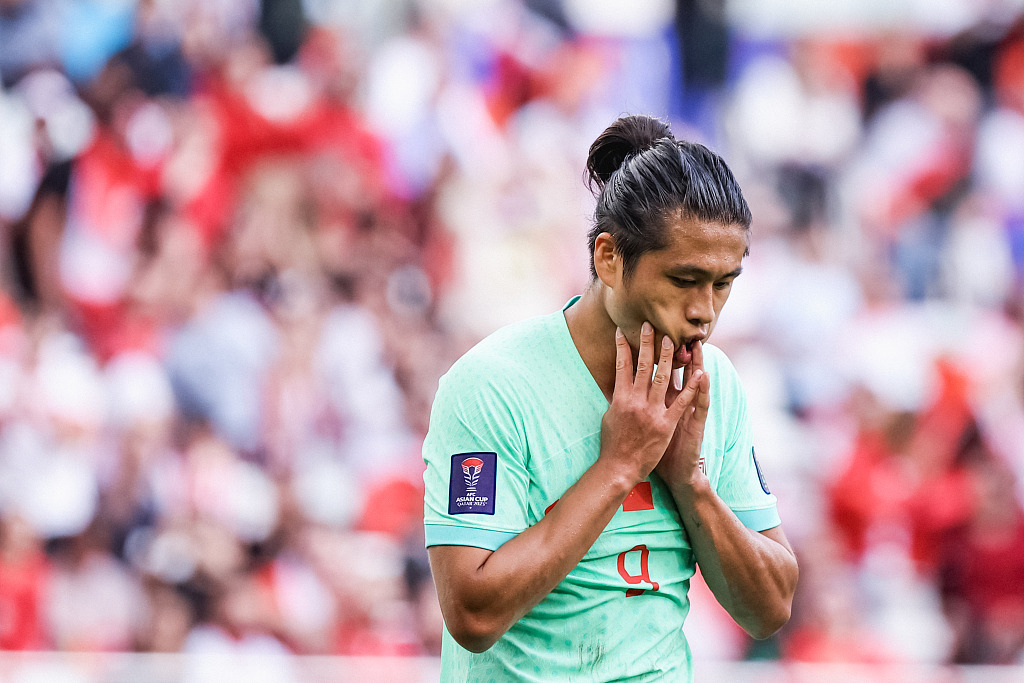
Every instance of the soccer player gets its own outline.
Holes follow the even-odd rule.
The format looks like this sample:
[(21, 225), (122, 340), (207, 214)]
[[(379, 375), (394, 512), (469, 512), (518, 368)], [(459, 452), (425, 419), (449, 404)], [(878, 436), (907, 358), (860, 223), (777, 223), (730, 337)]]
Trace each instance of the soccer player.
[(589, 241), (592, 264), (591, 284), (560, 311), (505, 327), (485, 339), (458, 360), (440, 382), (423, 451), (426, 468), (425, 537), (445, 624), (442, 664), (443, 681), (528, 681), (693, 680), (692, 663), (682, 626), (688, 610), (687, 588), (697, 563), (718, 601), (753, 638), (766, 638), (788, 621), (798, 573), (795, 556), (781, 528), (775, 501), (755, 460), (750, 419), (743, 389), (727, 356), (707, 343), (748, 250), (750, 211), (730, 170), (719, 157), (701, 145), (675, 139), (666, 123), (645, 115), (617, 119), (591, 146), (587, 168), (598, 201)]

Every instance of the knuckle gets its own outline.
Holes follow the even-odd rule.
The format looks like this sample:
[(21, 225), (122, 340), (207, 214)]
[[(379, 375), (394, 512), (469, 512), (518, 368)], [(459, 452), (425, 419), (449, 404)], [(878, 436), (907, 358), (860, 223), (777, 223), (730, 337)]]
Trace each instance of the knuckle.
[(636, 424), (642, 424), (649, 421), (646, 409), (646, 405), (641, 403), (638, 401), (632, 401), (629, 405), (629, 413), (631, 421)]

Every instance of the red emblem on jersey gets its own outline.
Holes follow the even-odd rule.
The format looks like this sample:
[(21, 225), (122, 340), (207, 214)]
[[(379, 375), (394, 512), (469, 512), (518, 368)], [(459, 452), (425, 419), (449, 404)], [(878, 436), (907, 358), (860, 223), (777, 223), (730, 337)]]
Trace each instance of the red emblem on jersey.
[(475, 457), (465, 458), (461, 465), (464, 474), (464, 478), (467, 492), (475, 492), (484, 464), (481, 459)]
[(632, 489), (623, 502), (622, 507), (624, 512), (648, 510), (654, 510), (651, 482), (645, 481), (639, 483)]

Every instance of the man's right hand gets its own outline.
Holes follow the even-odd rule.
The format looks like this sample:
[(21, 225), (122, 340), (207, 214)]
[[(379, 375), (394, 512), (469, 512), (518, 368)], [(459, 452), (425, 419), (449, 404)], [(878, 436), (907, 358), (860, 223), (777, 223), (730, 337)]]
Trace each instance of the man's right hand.
[(656, 372), (654, 361), (654, 331), (650, 323), (646, 322), (642, 326), (636, 371), (633, 373), (631, 348), (621, 330), (616, 329), (616, 367), (615, 382), (611, 403), (602, 420), (600, 458), (612, 461), (622, 473), (636, 482), (645, 480), (663, 456), (687, 407), (692, 401), (703, 375), (701, 370), (694, 371), (681, 391), (666, 406), (666, 396), (671, 382), (674, 347), (668, 336), (664, 336)]

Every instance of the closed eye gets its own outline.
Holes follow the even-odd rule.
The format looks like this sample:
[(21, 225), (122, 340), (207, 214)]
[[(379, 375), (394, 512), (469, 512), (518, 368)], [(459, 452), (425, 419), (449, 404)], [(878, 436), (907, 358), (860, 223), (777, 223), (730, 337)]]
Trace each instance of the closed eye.
[[(698, 284), (696, 280), (687, 278), (669, 277), (675, 286), (682, 288), (688, 288), (696, 286)], [(716, 290), (726, 290), (732, 285), (733, 279), (716, 282), (713, 285)]]

